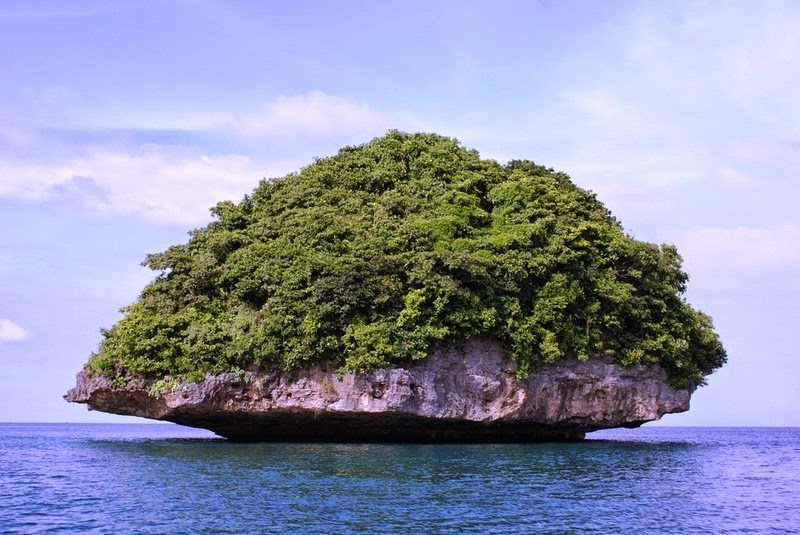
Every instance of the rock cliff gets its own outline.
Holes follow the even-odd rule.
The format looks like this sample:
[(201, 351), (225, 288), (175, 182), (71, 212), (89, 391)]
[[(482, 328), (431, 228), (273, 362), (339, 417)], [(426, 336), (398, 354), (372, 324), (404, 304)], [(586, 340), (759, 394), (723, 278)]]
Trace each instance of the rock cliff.
[(612, 427), (634, 427), (667, 414), (688, 410), (691, 391), (672, 389), (662, 368), (654, 363), (625, 368), (610, 358), (600, 357), (581, 362), (567, 359), (548, 366), (522, 380), (516, 378), (514, 364), (505, 358), (500, 346), (491, 340), (473, 339), (455, 347), (434, 349), (428, 358), (405, 366), (362, 373), (341, 373), (320, 364), (294, 372), (259, 370), (211, 375), (199, 383), (182, 384), (172, 392), (158, 393), (144, 382), (131, 381), (125, 388), (113, 388), (104, 376), (90, 377), (83, 371), (77, 376), (77, 385), (64, 396), (69, 401), (87, 404), (90, 410), (137, 416), (208, 429), (232, 440), (309, 441), (516, 441), (581, 439), (586, 432)]

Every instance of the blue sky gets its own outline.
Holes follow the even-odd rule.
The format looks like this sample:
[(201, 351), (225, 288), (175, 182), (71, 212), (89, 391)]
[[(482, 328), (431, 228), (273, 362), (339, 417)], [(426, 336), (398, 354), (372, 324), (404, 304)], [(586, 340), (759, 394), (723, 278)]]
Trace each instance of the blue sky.
[(146, 254), (185, 240), (187, 232), (209, 221), (208, 208), (221, 199), (239, 199), (263, 177), (280, 176), (348, 144), (361, 143), (392, 128), (448, 134), (493, 159), (527, 158), (569, 173), (577, 184), (595, 191), (636, 238), (677, 244), (690, 274), (688, 301), (711, 314), (729, 353), (729, 363), (695, 394), (691, 412), (663, 418), (670, 425), (800, 425), (800, 309), (800, 105), (796, 102), (800, 78), (800, 4), (793, 2), (216, 2), (72, 2), (2, 2), (0, 11), (0, 421), (130, 421), (67, 404), (60, 398), (99, 340), (99, 327), (114, 324), (120, 307), (132, 301), (152, 274), (138, 265)]

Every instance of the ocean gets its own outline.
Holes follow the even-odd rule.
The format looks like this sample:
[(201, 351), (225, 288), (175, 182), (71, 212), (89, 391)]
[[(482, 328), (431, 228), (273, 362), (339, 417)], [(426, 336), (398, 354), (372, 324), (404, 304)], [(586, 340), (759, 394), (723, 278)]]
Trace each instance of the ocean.
[(426, 533), (617, 533), (800, 532), (800, 428), (691, 428), (657, 427), (596, 432), (580, 443), (469, 445), (229, 443), (203, 431), (171, 425), (0, 424), (0, 533)]

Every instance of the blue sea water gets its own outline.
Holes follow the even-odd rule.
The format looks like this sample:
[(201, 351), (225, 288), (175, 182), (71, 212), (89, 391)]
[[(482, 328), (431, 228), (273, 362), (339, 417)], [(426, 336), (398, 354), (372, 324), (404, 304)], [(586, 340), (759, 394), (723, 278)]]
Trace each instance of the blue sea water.
[(590, 532), (603, 533), (800, 532), (800, 428), (674, 428), (656, 427), (598, 432), (583, 443), (476, 445), (292, 444), (236, 444), (217, 439), (203, 431), (168, 425), (0, 424), (0, 532), (17, 533), (251, 533), (280, 532), (345, 533), (349, 532), (444, 533)]

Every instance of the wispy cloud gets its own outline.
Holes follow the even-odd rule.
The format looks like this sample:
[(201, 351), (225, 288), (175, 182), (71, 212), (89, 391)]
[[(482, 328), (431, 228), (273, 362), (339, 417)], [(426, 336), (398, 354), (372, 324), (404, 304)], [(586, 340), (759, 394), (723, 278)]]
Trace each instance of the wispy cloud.
[(30, 337), (29, 333), (22, 327), (8, 319), (0, 318), (0, 343), (7, 342), (18, 342), (26, 340)]
[[(266, 159), (250, 156), (254, 150), (245, 146), (241, 152), (205, 153), (202, 149), (152, 143), (129, 147), (85, 146), (77, 142), (71, 152), (47, 161), (0, 155), (0, 197), (27, 202), (71, 202), (98, 213), (131, 215), (161, 223), (198, 224), (207, 220), (209, 207), (224, 199), (237, 200), (255, 187), (261, 178), (282, 176), (318, 154), (306, 154), (304, 159), (297, 159), (297, 150), (291, 160), (279, 157)], [(341, 96), (314, 91), (304, 94), (277, 98), (266, 106), (263, 111), (242, 116), (237, 119), (206, 122), (201, 112), (199, 121), (183, 120), (189, 131), (204, 123), (206, 131), (218, 137), (239, 138), (258, 142), (273, 141), (276, 146), (286, 147), (286, 140), (297, 146), (316, 148), (359, 142), (384, 132), (392, 124), (388, 118), (367, 106)], [(119, 121), (112, 124), (125, 123), (123, 112)]]
[(762, 269), (800, 270), (800, 227), (795, 225), (782, 225), (760, 228), (740, 227), (729, 228), (719, 227), (704, 227), (686, 230), (677, 235), (685, 256), (698, 266), (715, 266), (725, 269), (735, 268)]
[(295, 135), (299, 134), (317, 138), (341, 134), (358, 134), (364, 136), (377, 134), (389, 127), (391, 123), (389, 119), (367, 106), (341, 96), (329, 95), (321, 91), (313, 91), (306, 94), (291, 96), (283, 96), (268, 104), (262, 112), (241, 117), (237, 123), (237, 129), (244, 135), (254, 137), (277, 135)]
[(284, 161), (258, 162), (246, 156), (235, 154), (220, 154), (202, 155), (188, 149), (151, 145), (140, 147), (129, 153), (92, 150), (85, 156), (70, 158), (52, 165), (0, 160), (0, 196), (30, 202), (69, 200), (96, 212), (114, 215), (133, 215), (159, 223), (198, 224), (208, 219), (208, 208), (225, 199), (238, 200), (257, 185), (260, 178), (280, 176), (297, 167), (297, 163)]
[(702, 227), (685, 230), (675, 235), (675, 240), (684, 258), (688, 271), (694, 275), (693, 279), (703, 287), (725, 288), (741, 292), (744, 286), (761, 287), (765, 285), (777, 284), (785, 290), (800, 290), (800, 225), (777, 225), (769, 227)]
[(609, 134), (619, 130), (626, 134), (635, 131), (641, 134), (647, 132), (651, 127), (640, 114), (636, 107), (627, 102), (622, 101), (617, 95), (607, 89), (594, 89), (569, 92), (564, 96), (568, 106), (572, 107), (583, 116), (585, 123), (601, 128)]
[[(513, 130), (515, 136), (526, 134), (532, 156), (571, 174), (579, 184), (592, 189), (633, 227), (651, 224), (659, 227), (707, 224), (733, 209), (720, 203), (720, 197), (739, 205), (761, 203), (747, 224), (755, 226), (797, 221), (793, 218), (778, 220), (773, 206), (781, 204), (779, 183), (793, 181), (800, 169), (800, 111), (795, 93), (800, 81), (795, 59), (800, 56), (800, 34), (795, 30), (800, 19), (800, 5), (794, 2), (726, 3), (724, 10), (714, 3), (690, 2), (666, 4), (640, 3), (613, 21), (613, 31), (604, 33), (602, 46), (581, 50), (563, 60), (560, 77), (551, 94), (530, 109), (528, 125)], [(696, 195), (707, 196), (708, 202), (692, 214), (684, 207), (698, 204)]]

